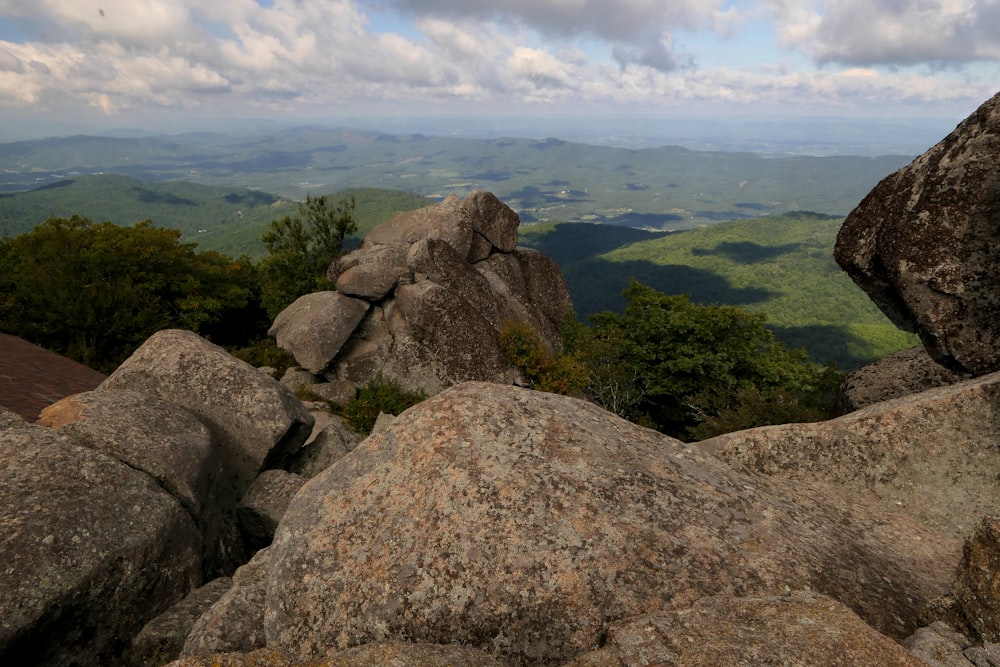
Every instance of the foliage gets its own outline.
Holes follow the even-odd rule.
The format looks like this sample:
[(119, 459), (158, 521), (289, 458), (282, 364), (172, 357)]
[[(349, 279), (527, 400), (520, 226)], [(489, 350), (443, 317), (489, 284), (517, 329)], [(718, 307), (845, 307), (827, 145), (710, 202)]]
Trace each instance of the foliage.
[(348, 199), (335, 206), (330, 205), (326, 196), (309, 197), (299, 206), (299, 215), (273, 220), (269, 229), (261, 238), (269, 253), (259, 264), (263, 305), (272, 319), (299, 296), (331, 287), (326, 275), (329, 264), (341, 254), (344, 239), (357, 229), (353, 219), (354, 199)]
[(580, 224), (536, 225), (521, 229), (520, 242), (557, 257), (576, 307), (583, 318), (608, 310), (621, 313), (626, 304), (621, 292), (631, 278), (667, 293), (687, 293), (696, 304), (732, 304), (767, 315), (768, 326), (790, 347), (805, 347), (817, 364), (831, 360), (848, 370), (918, 343), (915, 336), (899, 331), (835, 263), (831, 254), (842, 219), (801, 212), (763, 218), (725, 222), (698, 229), (669, 234), (610, 233), (604, 225)]
[(289, 368), (295, 366), (297, 362), (291, 354), (278, 347), (274, 339), (269, 337), (265, 337), (250, 344), (242, 347), (229, 350), (232, 355), (257, 368), (265, 367), (274, 368), (279, 377)]
[(585, 344), (578, 346), (578, 353), (591, 372), (591, 396), (610, 410), (634, 420), (648, 423), (675, 437), (701, 436), (709, 426), (696, 433), (692, 429), (710, 420), (719, 424), (740, 422), (741, 427), (770, 423), (776, 418), (773, 408), (783, 400), (796, 406), (789, 414), (824, 417), (832, 407), (832, 395), (827, 404), (821, 394), (840, 375), (832, 365), (825, 370), (813, 365), (803, 350), (790, 350), (764, 326), (764, 316), (732, 306), (703, 306), (692, 303), (687, 295), (666, 295), (633, 280), (624, 294), (629, 303), (623, 314), (603, 313), (592, 317), (596, 328)]
[(523, 321), (509, 320), (503, 323), (499, 336), (501, 347), (520, 373), (527, 386), (540, 391), (569, 395), (577, 395), (583, 391), (587, 383), (587, 369), (578, 359), (568, 354), (556, 354), (546, 349), (542, 340), (529, 324)]
[(397, 382), (384, 378), (380, 371), (376, 376), (358, 390), (356, 397), (340, 409), (339, 413), (353, 430), (364, 436), (369, 435), (380, 413), (398, 415), (406, 409), (426, 399), (426, 394), (420, 391), (411, 391), (402, 389)]
[(75, 216), (68, 219), (52, 218), (29, 233), (0, 241), (0, 328), (100, 370), (111, 371), (151, 334), (164, 328), (182, 328), (213, 336), (220, 343), (232, 344), (257, 336), (262, 319), (255, 307), (257, 296), (255, 271), (249, 261), (233, 259), (215, 252), (196, 252), (193, 244), (180, 243), (178, 231), (155, 228), (148, 221), (125, 228), (106, 222), (100, 224)]

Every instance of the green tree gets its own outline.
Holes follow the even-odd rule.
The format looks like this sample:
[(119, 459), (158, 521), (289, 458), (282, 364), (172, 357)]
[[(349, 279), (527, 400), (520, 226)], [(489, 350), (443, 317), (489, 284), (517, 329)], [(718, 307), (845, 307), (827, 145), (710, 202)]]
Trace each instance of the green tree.
[(28, 233), (0, 241), (0, 328), (105, 372), (113, 369), (153, 332), (166, 328), (183, 328), (209, 335), (221, 343), (238, 342), (258, 335), (260, 318), (255, 271), (248, 260), (235, 260), (215, 252), (196, 252), (194, 244), (179, 243), (180, 231), (156, 228), (148, 221), (124, 228), (108, 222), (97, 224), (76, 215), (68, 219), (52, 218)]
[(779, 397), (794, 404), (794, 411), (785, 406), (782, 415), (826, 416), (820, 395), (831, 383), (828, 373), (811, 362), (804, 350), (790, 350), (764, 324), (764, 315), (728, 305), (703, 306), (692, 303), (686, 295), (666, 295), (633, 280), (624, 293), (628, 303), (623, 314), (603, 313), (593, 316), (594, 332), (581, 357), (591, 371), (591, 393), (596, 400), (635, 421), (646, 422), (676, 437), (702, 437), (707, 429), (695, 433), (693, 429), (709, 420), (730, 426), (740, 421), (739, 428), (774, 422)]
[(298, 297), (311, 292), (330, 289), (331, 285), (326, 275), (330, 264), (341, 254), (344, 240), (357, 230), (353, 216), (355, 201), (353, 197), (331, 206), (326, 196), (315, 197), (307, 196), (306, 202), (299, 204), (299, 215), (273, 220), (262, 238), (268, 252), (259, 265), (263, 305), (272, 319)]

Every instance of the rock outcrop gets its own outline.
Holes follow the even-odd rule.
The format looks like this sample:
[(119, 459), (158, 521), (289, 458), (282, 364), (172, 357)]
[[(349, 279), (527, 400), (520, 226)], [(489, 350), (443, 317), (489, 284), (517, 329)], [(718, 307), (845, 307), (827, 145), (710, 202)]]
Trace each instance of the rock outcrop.
[(507, 320), (526, 321), (552, 350), (559, 348), (562, 321), (570, 305), (569, 294), (559, 268), (543, 254), (516, 245), (519, 216), (490, 193), (476, 191), (461, 201), (453, 195), (437, 205), (401, 214), (371, 231), (358, 249), (333, 262), (328, 275), (336, 290), (301, 297), (278, 316), (271, 331), (279, 345), (293, 354), (301, 366), (341, 386), (361, 386), (379, 373), (406, 388), (434, 394), (449, 386), (467, 380), (508, 382), (515, 371), (498, 343), (499, 330)]
[(696, 448), (631, 424), (580, 400), (497, 385), (467, 382), (413, 407), (303, 487), (281, 519), (273, 545), (258, 554), (251, 576), (238, 575), (228, 598), (241, 601), (235, 614), (220, 603), (211, 612), (227, 636), (255, 638), (225, 645), (228, 651), (277, 650), (299, 660), (329, 659), (348, 648), (392, 640), (473, 646), (510, 665), (557, 665), (599, 648), (612, 622), (638, 616), (684, 610), (706, 595), (767, 596), (804, 588), (821, 591), (843, 602), (873, 626), (900, 639), (913, 631), (922, 604), (948, 591), (951, 570), (940, 563), (958, 561), (958, 545), (902, 517), (870, 512), (833, 493), (818, 501), (810, 489), (740, 474)]
[(983, 519), (964, 546), (963, 557), (953, 591), (955, 599), (967, 623), (982, 639), (994, 643), (1000, 642), (1000, 517), (990, 516)]
[(176, 498), (162, 489), (153, 478), (99, 451), (79, 446), (54, 430), (30, 424), (9, 412), (0, 411), (0, 546), (4, 574), (0, 578), (0, 663), (8, 665), (102, 665), (127, 663), (131, 640), (146, 622), (179, 599), (202, 579), (200, 533), (190, 515)]
[(827, 422), (762, 427), (721, 436), (699, 443), (699, 447), (746, 471), (808, 484), (829, 484), (855, 495), (859, 501), (889, 512), (906, 512), (926, 525), (951, 534), (955, 540), (965, 539), (984, 515), (996, 513), (1000, 507), (997, 482), (1000, 477), (1000, 460), (996, 444), (1000, 439), (1000, 372), (965, 382), (874, 405)]
[(1000, 160), (1000, 95), (994, 96), (963, 122), (950, 135), (906, 167), (880, 182), (847, 218), (836, 240), (835, 259), (896, 325), (905, 330), (918, 333), (933, 359), (953, 370), (981, 374), (1000, 369), (1000, 274), (995, 270), (1000, 262), (1000, 174), (995, 167)]

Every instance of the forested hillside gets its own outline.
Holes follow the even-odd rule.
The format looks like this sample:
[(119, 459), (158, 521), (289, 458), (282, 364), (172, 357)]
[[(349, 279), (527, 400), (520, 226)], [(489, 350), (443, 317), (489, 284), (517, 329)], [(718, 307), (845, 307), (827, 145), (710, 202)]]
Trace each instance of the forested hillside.
[(834, 262), (831, 251), (842, 219), (810, 213), (795, 214), (721, 223), (696, 230), (667, 234), (658, 234), (633, 230), (610, 233), (606, 227), (582, 224), (559, 224), (522, 226), (521, 241), (553, 256), (564, 271), (578, 315), (582, 318), (604, 310), (620, 312), (626, 303), (621, 294), (632, 277), (666, 294), (689, 294), (696, 303), (737, 305), (766, 315), (769, 326), (792, 347), (805, 347), (817, 362), (834, 361), (843, 369), (854, 368), (891, 352), (917, 344), (917, 339), (896, 329)]
[[(184, 242), (196, 242), (201, 250), (214, 250), (235, 256), (244, 255), (259, 257), (265, 252), (260, 238), (272, 220), (293, 213), (298, 209), (295, 201), (257, 190), (202, 185), (185, 181), (150, 182), (112, 174), (68, 177), (29, 192), (0, 195), (0, 236), (15, 236), (29, 231), (49, 218), (76, 215), (96, 221), (107, 221), (126, 226), (149, 219), (158, 227), (180, 230)], [(370, 188), (359, 188), (331, 194), (333, 200), (352, 197), (357, 201), (354, 214), (360, 236), (397, 212), (427, 205), (431, 200), (407, 192)]]

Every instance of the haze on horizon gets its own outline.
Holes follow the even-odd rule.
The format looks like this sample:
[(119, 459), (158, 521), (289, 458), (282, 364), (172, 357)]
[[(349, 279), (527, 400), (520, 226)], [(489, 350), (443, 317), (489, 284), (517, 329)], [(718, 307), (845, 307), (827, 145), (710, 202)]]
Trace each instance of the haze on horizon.
[(662, 122), (709, 120), (722, 124), (779, 127), (786, 118), (808, 127), (814, 118), (830, 131), (837, 121), (878, 134), (894, 124), (939, 137), (996, 92), (1000, 65), (1000, 3), (996, 0), (583, 0), (225, 0), (208, 4), (191, 0), (0, 0), (0, 141), (117, 128), (162, 132), (281, 123), (381, 123), (386, 129), (455, 126), (498, 132), (510, 126), (600, 134), (587, 126), (612, 118), (639, 128)]

